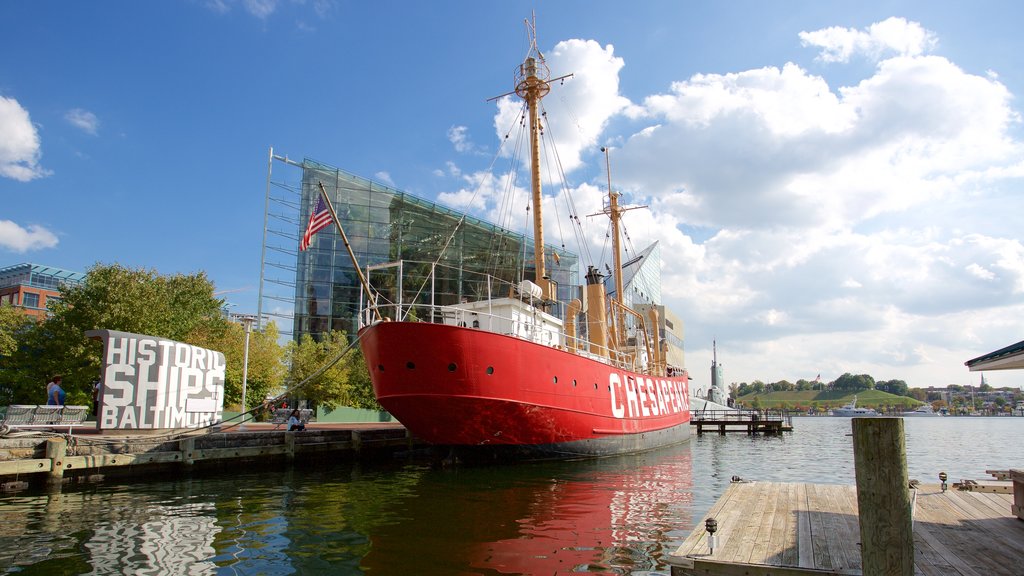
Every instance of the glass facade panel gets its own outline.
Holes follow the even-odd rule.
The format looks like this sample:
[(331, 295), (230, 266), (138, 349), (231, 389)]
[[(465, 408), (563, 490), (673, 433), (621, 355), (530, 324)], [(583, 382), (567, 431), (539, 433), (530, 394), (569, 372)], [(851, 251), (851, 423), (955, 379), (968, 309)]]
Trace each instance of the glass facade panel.
[[(402, 278), (391, 268), (375, 271), (371, 284), (376, 288), (391, 286), (391, 293), (381, 294), (390, 301), (408, 303), (422, 301), (431, 290), (423, 288), (434, 269), (433, 296), (436, 304), (455, 304), (464, 298), (475, 299), (490, 293), (485, 275), (508, 283), (534, 276), (532, 239), (422, 199), (325, 165), (306, 160), (303, 164), (299, 235), (303, 234), (322, 182), (334, 206), (354, 254), (362, 268), (403, 260)], [(361, 286), (340, 235), (333, 224), (314, 235), (308, 250), (297, 255), (294, 338), (308, 333), (316, 338), (328, 329), (344, 330), (351, 335), (356, 332)], [(557, 286), (560, 301), (579, 296), (578, 256), (558, 250), (558, 262), (550, 255), (557, 250), (549, 246), (546, 250), (546, 269)], [(475, 274), (461, 275), (459, 268)]]

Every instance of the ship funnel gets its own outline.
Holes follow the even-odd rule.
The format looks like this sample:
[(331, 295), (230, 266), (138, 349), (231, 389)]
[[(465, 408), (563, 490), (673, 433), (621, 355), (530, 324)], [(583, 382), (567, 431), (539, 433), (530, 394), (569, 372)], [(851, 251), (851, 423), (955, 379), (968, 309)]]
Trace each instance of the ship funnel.
[(604, 286), (601, 275), (595, 267), (589, 265), (586, 277), (587, 308), (586, 313), (588, 334), (591, 345), (590, 352), (603, 357), (609, 357), (608, 342), (608, 328), (606, 314), (606, 298)]

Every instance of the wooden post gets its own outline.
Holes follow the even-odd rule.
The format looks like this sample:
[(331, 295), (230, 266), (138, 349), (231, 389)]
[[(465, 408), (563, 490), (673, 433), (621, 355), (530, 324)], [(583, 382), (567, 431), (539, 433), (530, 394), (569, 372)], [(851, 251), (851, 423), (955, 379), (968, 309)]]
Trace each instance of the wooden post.
[(877, 418), (857, 417), (852, 420), (857, 496), (858, 502), (863, 574), (883, 574), (895, 576), (914, 576), (914, 559), (911, 500), (906, 462), (904, 431), (902, 418)]
[(179, 441), (179, 446), (181, 453), (182, 461), (186, 466), (190, 466), (194, 464), (195, 438), (187, 438)]
[(295, 454), (295, 431), (285, 431), (284, 434), (285, 452), (287, 460), (291, 461), (294, 460)]
[(1014, 502), (1011, 506), (1011, 513), (1024, 521), (1024, 470), (1010, 469), (1010, 477), (1012, 482), (1014, 498)]
[(358, 455), (361, 451), (362, 443), (360, 431), (358, 430), (351, 430), (351, 443), (353, 451)]
[(52, 438), (46, 441), (45, 450), (45, 457), (51, 460), (51, 468), (49, 473), (48, 482), (58, 484), (63, 481), (64, 463), (63, 461), (67, 453), (67, 441), (62, 438)]

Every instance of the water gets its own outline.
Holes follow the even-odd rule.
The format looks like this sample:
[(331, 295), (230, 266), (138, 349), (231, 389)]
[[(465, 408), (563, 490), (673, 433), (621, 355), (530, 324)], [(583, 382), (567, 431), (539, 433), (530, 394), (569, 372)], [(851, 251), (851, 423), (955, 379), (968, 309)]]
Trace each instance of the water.
[[(669, 574), (665, 557), (677, 548), (735, 475), (754, 480), (854, 484), (850, 418), (796, 418), (794, 432), (778, 437), (708, 434), (680, 446), (646, 454), (590, 461), (439, 470), (419, 463), (341, 464), (326, 469), (301, 467), (250, 471), (236, 474), (129, 483), (106, 483), (66, 488), (62, 494), (24, 493), (0, 497), (0, 571), (28, 574), (438, 574), (469, 575), (524, 574)], [(984, 469), (1024, 467), (1024, 418), (909, 418), (905, 420), (909, 477), (936, 484), (938, 471), (946, 471), (951, 481), (988, 478)]]

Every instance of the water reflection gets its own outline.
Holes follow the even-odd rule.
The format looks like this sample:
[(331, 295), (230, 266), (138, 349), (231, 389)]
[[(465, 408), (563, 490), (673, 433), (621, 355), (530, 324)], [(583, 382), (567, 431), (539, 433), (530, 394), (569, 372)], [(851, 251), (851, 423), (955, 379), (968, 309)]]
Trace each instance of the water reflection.
[[(683, 445), (651, 453), (590, 461), (439, 470), (420, 463), (339, 464), (325, 467), (291, 467), (280, 463), (268, 469), (212, 476), (68, 487), (63, 494), (27, 493), (0, 496), (0, 573), (59, 574), (550, 574), (581, 572), (612, 574), (669, 573), (664, 559), (686, 538), (696, 521), (722, 493), (734, 474), (753, 480), (854, 484), (850, 419), (806, 418), (796, 421), (797, 431), (780, 437), (708, 434)], [(951, 479), (986, 479), (985, 469), (1023, 467), (1024, 418), (936, 418), (905, 421), (908, 465), (911, 477), (933, 482), (939, 470), (947, 471)]]
[(552, 574), (585, 571), (593, 573), (624, 573), (665, 567), (664, 557), (678, 546), (691, 522), (693, 473), (688, 445), (642, 455), (581, 462), (429, 472), (420, 478), (416, 497), (404, 502), (405, 521), (376, 529), (363, 566), (371, 572), (389, 574), (408, 570), (407, 555), (412, 555), (426, 572), (452, 574)]

